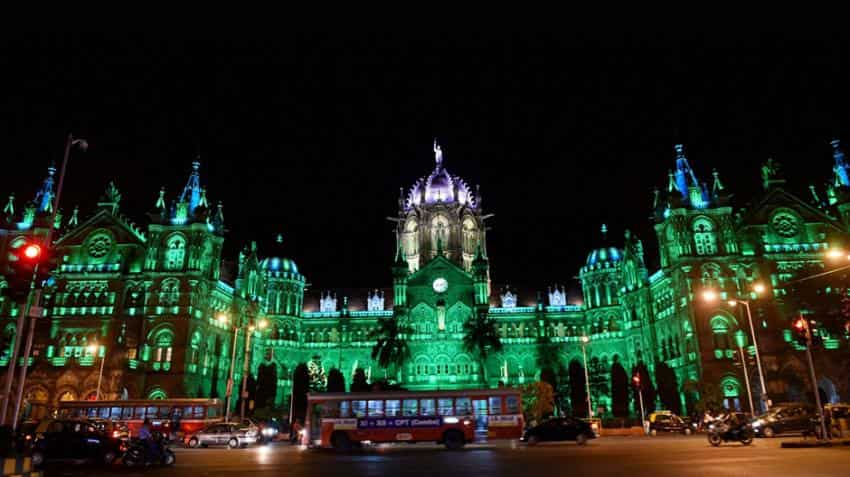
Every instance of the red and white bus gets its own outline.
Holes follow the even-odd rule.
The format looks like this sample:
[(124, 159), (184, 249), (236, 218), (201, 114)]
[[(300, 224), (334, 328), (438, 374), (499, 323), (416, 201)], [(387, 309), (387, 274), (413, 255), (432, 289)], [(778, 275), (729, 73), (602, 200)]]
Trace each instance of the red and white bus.
[[(162, 432), (172, 432), (193, 433), (210, 424), (223, 420), (223, 405), (219, 399), (190, 399), (137, 400), (65, 401), (60, 402), (58, 408), (58, 418), (89, 418), (102, 419), (126, 425), (132, 435), (136, 435), (145, 418), (150, 419), (152, 429)], [(178, 423), (179, 429), (172, 429), (173, 423)]]
[(302, 443), (344, 449), (363, 442), (435, 442), (444, 444), (448, 449), (456, 449), (476, 439), (476, 434), (492, 439), (521, 437), (524, 425), (521, 407), (521, 392), (515, 389), (502, 388), (498, 389), (410, 392), (406, 391), (351, 393), (308, 393), (307, 421)]

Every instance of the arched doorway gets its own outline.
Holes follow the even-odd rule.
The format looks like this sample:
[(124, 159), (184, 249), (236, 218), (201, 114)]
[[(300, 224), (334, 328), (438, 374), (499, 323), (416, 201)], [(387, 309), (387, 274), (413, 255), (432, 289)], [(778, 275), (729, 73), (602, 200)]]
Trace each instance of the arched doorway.
[(723, 399), (723, 404), (726, 409), (740, 411), (741, 409), (741, 386), (737, 378), (728, 376), (721, 380), (721, 391)]
[(829, 378), (825, 377), (821, 377), (818, 381), (818, 388), (822, 404), (835, 403), (840, 402), (839, 396), (836, 388), (833, 382)]

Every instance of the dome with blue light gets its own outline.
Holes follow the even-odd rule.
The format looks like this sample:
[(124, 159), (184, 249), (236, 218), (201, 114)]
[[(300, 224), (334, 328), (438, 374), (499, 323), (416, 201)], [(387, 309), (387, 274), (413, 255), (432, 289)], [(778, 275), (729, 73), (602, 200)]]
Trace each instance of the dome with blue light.
[[(297, 265), (294, 261), (288, 258), (277, 256), (272, 256), (262, 260), (260, 263), (261, 268), (265, 271), (279, 273), (287, 273), (295, 275), (299, 274)], [(283, 238), (281, 234), (278, 234), (276, 238), (276, 245), (279, 252), (282, 247)]]
[(409, 210), (415, 206), (427, 205), (440, 203), (465, 205), (474, 208), (477, 201), (475, 196), (465, 181), (458, 176), (451, 175), (443, 166), (442, 150), (435, 140), (434, 149), (436, 166), (431, 174), (418, 180), (409, 191), (405, 203), (405, 209)]
[(614, 247), (604, 247), (591, 251), (587, 258), (586, 265), (591, 266), (601, 263), (608, 262), (619, 262), (622, 258), (622, 251)]

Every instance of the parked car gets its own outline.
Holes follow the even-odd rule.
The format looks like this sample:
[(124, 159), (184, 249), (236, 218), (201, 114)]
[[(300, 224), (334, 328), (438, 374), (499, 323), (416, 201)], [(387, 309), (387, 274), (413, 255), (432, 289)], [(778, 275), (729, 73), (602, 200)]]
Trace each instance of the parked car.
[(661, 432), (671, 432), (689, 435), (693, 432), (693, 428), (688, 421), (675, 414), (670, 411), (657, 411), (649, 414), (649, 431), (650, 435), (654, 436)]
[(95, 426), (83, 420), (68, 420), (48, 419), (40, 422), (35, 431), (35, 436), (31, 449), (32, 461), (34, 465), (40, 465), (45, 462), (54, 461), (86, 461), (111, 465), (121, 454), (121, 441), (97, 430)]
[(806, 432), (812, 425), (812, 420), (816, 415), (812, 406), (802, 403), (789, 403), (774, 405), (767, 413), (760, 416), (752, 422), (752, 426), (757, 436), (770, 438), (780, 434), (791, 433), (799, 433)]
[(245, 447), (246, 445), (258, 443), (259, 435), (258, 429), (254, 426), (247, 426), (232, 422), (230, 423), (219, 423), (208, 426), (193, 434), (185, 436), (184, 441), (187, 446), (192, 448), (203, 447), (207, 447), (213, 445), (225, 445), (231, 448)]
[(829, 423), (831, 427), (830, 432), (832, 437), (836, 438), (850, 436), (850, 404), (844, 403), (836, 403), (834, 404), (828, 404), (824, 406), (824, 410), (829, 418)]
[(573, 440), (579, 445), (584, 445), (588, 440), (596, 437), (591, 425), (587, 422), (570, 418), (553, 418), (527, 430), (520, 440), (532, 446), (540, 442), (553, 441), (562, 441)]
[(271, 442), (279, 433), (279, 429), (277, 424), (274, 420), (263, 421), (250, 418), (246, 418), (243, 422), (244, 426), (256, 428), (258, 432), (258, 438), (260, 443), (264, 443)]
[(129, 428), (125, 424), (101, 418), (88, 418), (88, 422), (94, 426), (99, 431), (109, 435), (114, 438), (124, 440), (124, 441), (129, 440), (130, 436)]

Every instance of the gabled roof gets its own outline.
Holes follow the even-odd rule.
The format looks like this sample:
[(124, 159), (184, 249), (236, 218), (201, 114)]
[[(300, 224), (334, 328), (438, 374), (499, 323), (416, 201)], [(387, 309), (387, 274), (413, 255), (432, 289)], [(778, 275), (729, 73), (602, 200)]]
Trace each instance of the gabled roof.
[(748, 209), (746, 213), (741, 219), (738, 228), (742, 228), (747, 226), (767, 224), (769, 221), (769, 215), (772, 210), (778, 207), (786, 207), (796, 209), (806, 222), (822, 222), (828, 224), (839, 232), (844, 232), (844, 230), (839, 222), (834, 218), (794, 195), (779, 187), (773, 187), (764, 194)]
[(113, 214), (109, 210), (102, 208), (93, 215), (73, 229), (69, 231), (56, 241), (56, 245), (75, 245), (81, 243), (87, 235), (89, 230), (96, 228), (116, 228), (124, 233), (125, 237), (119, 236), (115, 239), (120, 243), (126, 243), (129, 241), (134, 241), (140, 245), (145, 243), (146, 239), (143, 233), (133, 224), (124, 218)]

